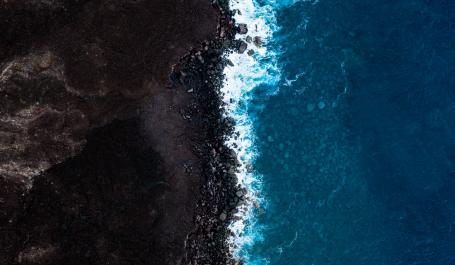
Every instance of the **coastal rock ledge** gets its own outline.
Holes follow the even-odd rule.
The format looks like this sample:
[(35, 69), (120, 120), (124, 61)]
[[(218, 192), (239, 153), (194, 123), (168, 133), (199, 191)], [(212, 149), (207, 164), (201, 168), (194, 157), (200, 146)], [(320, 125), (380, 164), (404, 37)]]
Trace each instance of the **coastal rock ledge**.
[[(171, 73), (186, 67), (182, 60), (201, 50), (209, 63), (216, 65), (218, 75), (224, 65), (217, 63), (222, 53), (211, 50), (211, 43), (220, 43), (221, 22), (227, 18), (219, 1), (197, 0), (6, 0), (0, 3), (0, 264), (11, 265), (36, 264), (49, 265), (116, 264), (186, 264), (191, 260), (186, 253), (186, 241), (194, 229), (195, 214), (204, 180), (203, 173), (205, 145), (211, 128), (207, 114), (199, 108), (203, 92), (191, 87), (191, 76), (179, 72), (180, 80), (173, 80)], [(219, 110), (219, 106), (211, 105), (211, 110)]]

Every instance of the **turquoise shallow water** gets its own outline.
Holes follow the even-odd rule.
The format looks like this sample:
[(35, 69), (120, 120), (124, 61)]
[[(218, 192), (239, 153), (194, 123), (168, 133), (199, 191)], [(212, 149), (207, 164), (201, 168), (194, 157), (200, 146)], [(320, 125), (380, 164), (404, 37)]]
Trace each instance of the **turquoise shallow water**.
[[(263, 210), (256, 211), (256, 223), (248, 228), (259, 235), (253, 244), (244, 246), (242, 254), (249, 264), (310, 265), (335, 264), (346, 265), (413, 264), (444, 265), (455, 264), (455, 26), (455, 1), (400, 0), (396, 1), (362, 0), (321, 0), (317, 1), (302, 1), (284, 6), (275, 6), (278, 29), (268, 47), (279, 52), (278, 65), (281, 72), (281, 79), (278, 84), (279, 92), (273, 96), (264, 96), (265, 85), (254, 88), (248, 107), (249, 115), (254, 118), (255, 145), (259, 154), (254, 165), (257, 174), (262, 176), (262, 196), (266, 202)], [(268, 1), (258, 1), (258, 5), (265, 5)]]

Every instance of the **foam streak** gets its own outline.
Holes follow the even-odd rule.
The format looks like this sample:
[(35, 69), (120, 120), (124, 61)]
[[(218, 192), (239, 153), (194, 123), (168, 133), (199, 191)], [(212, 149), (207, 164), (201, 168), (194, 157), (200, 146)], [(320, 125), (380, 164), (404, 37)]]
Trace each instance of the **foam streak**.
[(248, 265), (248, 247), (261, 238), (259, 229), (254, 226), (255, 218), (255, 207), (264, 207), (264, 202), (261, 197), (261, 175), (251, 169), (257, 155), (253, 125), (254, 117), (247, 112), (251, 103), (251, 91), (261, 84), (266, 84), (269, 89), (266, 94), (270, 95), (276, 93), (275, 85), (279, 79), (276, 60), (276, 53), (267, 47), (267, 43), (276, 29), (275, 16), (271, 5), (260, 6), (256, 1), (251, 0), (237, 1), (233, 0), (230, 4), (231, 10), (239, 10), (234, 17), (237, 23), (244, 23), (248, 25), (249, 31), (247, 35), (237, 35), (236, 38), (246, 41), (247, 36), (260, 38), (265, 44), (258, 47), (252, 43), (248, 43), (248, 49), (254, 50), (254, 56), (234, 52), (229, 54), (227, 58), (235, 64), (224, 69), (225, 81), (222, 89), (223, 99), (226, 104), (225, 114), (235, 120), (235, 134), (227, 140), (227, 145), (236, 151), (239, 161), (241, 165), (237, 174), (238, 184), (247, 191), (245, 203), (241, 205), (235, 219), (229, 226), (234, 235), (228, 240), (234, 257), (244, 260)]

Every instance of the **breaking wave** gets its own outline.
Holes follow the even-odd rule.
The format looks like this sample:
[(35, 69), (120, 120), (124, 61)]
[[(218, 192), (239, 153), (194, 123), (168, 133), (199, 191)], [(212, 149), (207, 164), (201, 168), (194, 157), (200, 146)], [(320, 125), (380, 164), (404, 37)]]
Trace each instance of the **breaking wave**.
[(256, 116), (250, 110), (258, 107), (252, 101), (257, 99), (253, 92), (261, 90), (259, 94), (265, 99), (278, 92), (278, 82), (280, 78), (280, 72), (277, 65), (278, 48), (272, 46), (273, 38), (273, 33), (277, 31), (273, 1), (268, 4), (261, 4), (253, 0), (238, 1), (234, 0), (230, 2), (230, 9), (235, 12), (234, 18), (237, 23), (243, 23), (248, 25), (248, 34), (237, 34), (236, 38), (247, 43), (249, 54), (240, 54), (234, 51), (226, 56), (232, 62), (231, 66), (227, 66), (224, 71), (225, 77), (224, 84), (221, 90), (223, 99), (226, 104), (225, 115), (235, 119), (235, 133), (225, 143), (236, 152), (240, 165), (237, 175), (238, 183), (247, 192), (235, 215), (234, 220), (229, 227), (233, 235), (228, 242), (234, 257), (248, 264), (248, 250), (254, 242), (261, 240), (261, 228), (255, 225), (257, 213), (266, 208), (266, 202), (261, 195), (261, 175), (255, 171), (253, 165), (258, 154), (255, 144), (255, 134), (253, 124)]

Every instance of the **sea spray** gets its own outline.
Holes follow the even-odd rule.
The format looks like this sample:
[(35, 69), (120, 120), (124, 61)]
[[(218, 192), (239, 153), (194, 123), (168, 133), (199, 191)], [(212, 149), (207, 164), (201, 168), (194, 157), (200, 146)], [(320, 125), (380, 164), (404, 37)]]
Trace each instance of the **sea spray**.
[(254, 144), (255, 138), (253, 127), (254, 116), (249, 112), (252, 102), (252, 91), (260, 85), (267, 87), (263, 94), (268, 96), (276, 93), (276, 84), (280, 78), (276, 60), (277, 53), (270, 48), (269, 44), (276, 27), (274, 12), (271, 5), (262, 5), (253, 0), (231, 1), (229, 6), (235, 13), (234, 18), (237, 23), (244, 23), (248, 25), (248, 34), (238, 34), (235, 38), (248, 43), (248, 55), (231, 52), (227, 57), (233, 64), (224, 69), (225, 78), (224, 85), (221, 90), (225, 104), (225, 115), (235, 119), (235, 133), (228, 139), (226, 144), (236, 151), (240, 165), (237, 175), (238, 183), (247, 192), (244, 202), (239, 207), (235, 217), (229, 228), (233, 234), (228, 241), (234, 257), (248, 263), (248, 250), (256, 240), (260, 240), (260, 229), (254, 226), (256, 209), (265, 208), (265, 203), (261, 196), (261, 176), (252, 167), (257, 155), (257, 151)]

